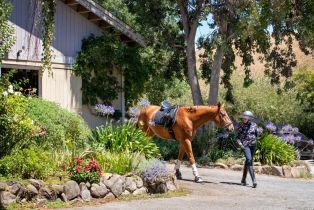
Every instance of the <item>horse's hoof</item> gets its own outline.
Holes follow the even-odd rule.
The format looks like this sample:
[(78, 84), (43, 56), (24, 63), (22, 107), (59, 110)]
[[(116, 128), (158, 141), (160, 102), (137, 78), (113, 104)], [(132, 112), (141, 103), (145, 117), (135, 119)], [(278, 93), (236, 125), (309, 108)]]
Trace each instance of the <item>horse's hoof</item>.
[(203, 181), (203, 180), (200, 176), (196, 176), (195, 178), (195, 182), (198, 183), (202, 183)]
[(177, 179), (178, 180), (182, 180), (182, 175), (180, 171), (178, 170), (177, 169), (175, 174)]

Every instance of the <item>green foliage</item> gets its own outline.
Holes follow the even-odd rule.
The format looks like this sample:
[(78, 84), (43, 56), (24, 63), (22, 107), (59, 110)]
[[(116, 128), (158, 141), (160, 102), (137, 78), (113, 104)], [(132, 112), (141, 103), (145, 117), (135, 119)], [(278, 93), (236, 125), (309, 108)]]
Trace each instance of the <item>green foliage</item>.
[(305, 111), (310, 112), (314, 112), (314, 75), (313, 70), (309, 69), (310, 68), (302, 67), (294, 76), (294, 80), (297, 84), (296, 88), (297, 90), (297, 98), (300, 102), (305, 107)]
[(26, 110), (29, 117), (34, 120), (35, 123), (46, 130), (48, 134), (39, 142), (39, 145), (46, 149), (62, 150), (66, 149), (75, 150), (83, 147), (86, 145), (88, 137), (91, 133), (90, 130), (84, 120), (78, 115), (62, 108), (58, 105), (52, 102), (49, 102), (39, 98), (28, 98)]
[(30, 144), (30, 142), (38, 137), (38, 133), (39, 129), (28, 116), (26, 112), (26, 104), (27, 98), (18, 94), (17, 92), (14, 92), (13, 86), (9, 83), (9, 79), (10, 75), (4, 75), (0, 80), (0, 137), (0, 158), (4, 155), (9, 154), (14, 147), (20, 147), (24, 144)]
[(9, 50), (13, 45), (15, 41), (14, 33), (14, 29), (13, 26), (9, 25), (8, 19), (11, 14), (12, 9), (12, 5), (6, 0), (0, 0), (0, 9), (1, 7), (0, 14), (0, 65), (4, 56)]
[(273, 165), (271, 164), (280, 165), (284, 165), (289, 164), (293, 161), (295, 160), (295, 151), (294, 147), (288, 144), (278, 137), (277, 137), (273, 135), (264, 135), (257, 143), (257, 149), (255, 157), (255, 160), (264, 164)]
[(41, 0), (42, 4), (43, 32), (43, 44), (42, 42), (43, 47), (42, 60), (41, 58), (42, 65), (42, 69), (43, 71), (47, 69), (50, 74), (52, 74), (51, 59), (52, 61), (52, 50), (51, 48), (54, 36), (55, 20), (55, 10), (56, 4), (55, 0)]
[(97, 161), (93, 160), (77, 158), (73, 158), (73, 159), (70, 163), (68, 168), (68, 172), (71, 180), (73, 180), (79, 183), (84, 182), (95, 183), (99, 183), (100, 178), (101, 174), (101, 170), (99, 165)]
[(159, 149), (162, 157), (164, 160), (177, 159), (178, 155), (179, 147), (179, 143), (176, 141), (171, 141), (163, 139), (161, 139), (155, 136), (154, 141)]
[(79, 52), (74, 69), (75, 74), (82, 77), (82, 81), (83, 103), (95, 105), (100, 100), (106, 104), (111, 104), (112, 101), (117, 98), (118, 94), (122, 87), (120, 86), (118, 81), (121, 79), (114, 75), (114, 71), (117, 71), (125, 77), (124, 89), (127, 100), (131, 101), (138, 98), (143, 91), (145, 82), (149, 79), (150, 67), (150, 62), (147, 57), (149, 54), (148, 50), (139, 48), (138, 46), (128, 46), (121, 41), (116, 34), (102, 34), (104, 35), (96, 38), (93, 34), (88, 38), (83, 40), (81, 52)]
[(136, 128), (133, 124), (129, 123), (124, 124), (115, 126), (111, 124), (104, 126), (96, 128), (92, 133), (91, 142), (94, 148), (100, 148), (106, 151), (109, 151), (115, 153), (123, 152), (127, 151), (132, 152), (139, 152), (144, 154), (148, 158), (155, 157), (159, 157), (160, 153), (158, 147), (152, 142), (150, 138), (146, 136), (143, 132)]
[[(288, 91), (283, 91), (279, 96), (277, 93), (277, 88), (270, 85), (268, 80), (262, 79), (255, 79), (255, 82), (247, 88), (243, 88), (241, 82), (241, 77), (234, 77), (232, 81), (234, 88), (234, 97), (235, 99), (234, 104), (227, 104), (228, 114), (236, 118), (244, 111), (247, 110), (253, 111), (254, 115), (266, 121), (271, 121), (277, 124), (290, 124), (294, 126), (299, 128), (301, 132), (310, 137), (313, 137), (314, 113), (312, 112), (304, 112), (303, 108), (296, 99), (299, 83), (296, 84), (296, 88)], [(225, 95), (225, 91), (221, 91), (221, 95)]]
[(53, 174), (57, 171), (57, 167), (54, 162), (49, 153), (44, 150), (37, 147), (32, 147), (20, 150), (16, 150), (11, 154), (0, 159), (0, 174), (4, 176), (8, 176), (21, 178), (26, 179), (32, 178), (39, 179), (45, 179)]
[(101, 167), (104, 172), (113, 173), (117, 173), (121, 175), (123, 175), (132, 171), (138, 164), (139, 159), (140, 161), (141, 154), (139, 153), (133, 153), (128, 151), (118, 152), (111, 152), (98, 150), (95, 155), (95, 159), (99, 162)]

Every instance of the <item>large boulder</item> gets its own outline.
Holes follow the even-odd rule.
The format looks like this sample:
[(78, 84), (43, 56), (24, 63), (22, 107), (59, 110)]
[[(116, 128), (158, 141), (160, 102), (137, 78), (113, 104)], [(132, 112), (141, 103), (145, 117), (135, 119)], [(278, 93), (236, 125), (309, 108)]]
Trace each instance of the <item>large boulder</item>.
[(17, 195), (19, 193), (20, 189), (22, 186), (22, 184), (18, 183), (17, 183), (13, 184), (13, 185), (9, 187), (9, 192), (12, 194)]
[(130, 192), (134, 192), (137, 188), (136, 182), (134, 181), (133, 177), (126, 177), (125, 187), (127, 191), (128, 190)]
[(262, 174), (266, 174), (271, 175), (272, 173), (272, 167), (268, 165), (263, 165), (262, 168)]
[(286, 166), (286, 165), (282, 167), (283, 172), (283, 176), (287, 178), (291, 178), (292, 176), (291, 170), (292, 170), (291, 166)]
[(168, 191), (171, 191), (169, 192), (174, 191), (177, 189), (177, 188), (174, 182), (170, 180), (166, 182), (166, 184)]
[(69, 181), (67, 181), (64, 186), (64, 193), (66, 196), (67, 200), (71, 200), (79, 196), (80, 194), (80, 190), (79, 186), (75, 181), (71, 180)]
[(271, 166), (272, 170), (272, 175), (279, 176), (283, 176), (283, 171), (281, 166)]
[(309, 172), (306, 166), (298, 166), (296, 167), (292, 167), (291, 170), (292, 177), (297, 178), (298, 178), (303, 175)]
[(124, 192), (125, 188), (125, 178), (123, 177), (119, 177), (110, 188), (111, 192), (117, 197), (121, 195)]
[(228, 169), (228, 166), (226, 164), (220, 163), (214, 163), (214, 167), (217, 168)]
[(87, 189), (85, 189), (81, 191), (81, 197), (83, 201), (87, 202), (91, 201), (91, 194), (89, 190)]
[(26, 196), (27, 200), (31, 200), (32, 198), (37, 196), (38, 195), (38, 191), (32, 184), (28, 184), (26, 188)]
[(138, 176), (135, 175), (134, 177), (133, 175), (133, 179), (136, 184), (136, 187), (139, 188), (143, 187), (144, 184), (142, 178)]
[(92, 197), (97, 198), (101, 198), (105, 197), (105, 196), (108, 192), (108, 190), (106, 186), (102, 183), (98, 184), (100, 185), (96, 184), (92, 184), (91, 190), (90, 190)]
[(62, 185), (55, 185), (57, 184), (51, 186), (51, 187), (54, 192), (58, 195), (61, 195), (62, 194), (64, 190), (64, 186)]
[(13, 194), (7, 191), (1, 191), (0, 194), (0, 204), (5, 205), (15, 202), (16, 202), (16, 195)]
[(230, 169), (236, 171), (242, 171), (243, 170), (243, 166), (238, 164), (233, 164), (235, 165), (230, 166)]
[(39, 191), (39, 194), (40, 198), (44, 198), (48, 200), (56, 200), (57, 198), (57, 193), (55, 193), (52, 189), (51, 191), (48, 187), (44, 186), (45, 187), (41, 187)]
[(133, 195), (137, 195), (146, 194), (147, 192), (147, 188), (145, 187), (141, 187), (141, 188), (134, 191), (133, 194)]
[(29, 182), (38, 190), (46, 184), (41, 180), (31, 179), (30, 179), (29, 178)]
[(8, 187), (6, 183), (4, 182), (0, 182), (0, 191), (5, 191), (7, 188)]

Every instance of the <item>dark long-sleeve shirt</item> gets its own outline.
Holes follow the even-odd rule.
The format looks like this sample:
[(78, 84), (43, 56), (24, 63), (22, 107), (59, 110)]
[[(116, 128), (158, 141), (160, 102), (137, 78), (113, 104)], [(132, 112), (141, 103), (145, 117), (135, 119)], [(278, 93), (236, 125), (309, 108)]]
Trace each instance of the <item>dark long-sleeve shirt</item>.
[(250, 121), (246, 123), (239, 123), (238, 127), (237, 128), (237, 142), (240, 146), (242, 144), (244, 147), (247, 146), (255, 145), (256, 143), (258, 133), (257, 132), (257, 124), (253, 122)]

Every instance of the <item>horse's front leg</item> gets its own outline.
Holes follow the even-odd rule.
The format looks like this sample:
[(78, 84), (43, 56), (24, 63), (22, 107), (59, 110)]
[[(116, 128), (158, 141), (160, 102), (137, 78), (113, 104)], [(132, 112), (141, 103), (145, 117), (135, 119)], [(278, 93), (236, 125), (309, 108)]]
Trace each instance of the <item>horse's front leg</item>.
[(185, 152), (185, 148), (183, 144), (181, 143), (180, 142), (179, 155), (178, 153), (178, 158), (175, 165), (176, 178), (179, 180), (182, 180), (182, 175), (180, 171), (180, 168), (181, 162), (183, 159)]
[(195, 182), (199, 183), (204, 181), (202, 180), (201, 176), (200, 178), (195, 162), (195, 159), (193, 154), (191, 140), (189, 139), (185, 139), (182, 143), (184, 146), (186, 152), (188, 156), (192, 169), (193, 174), (195, 177)]

